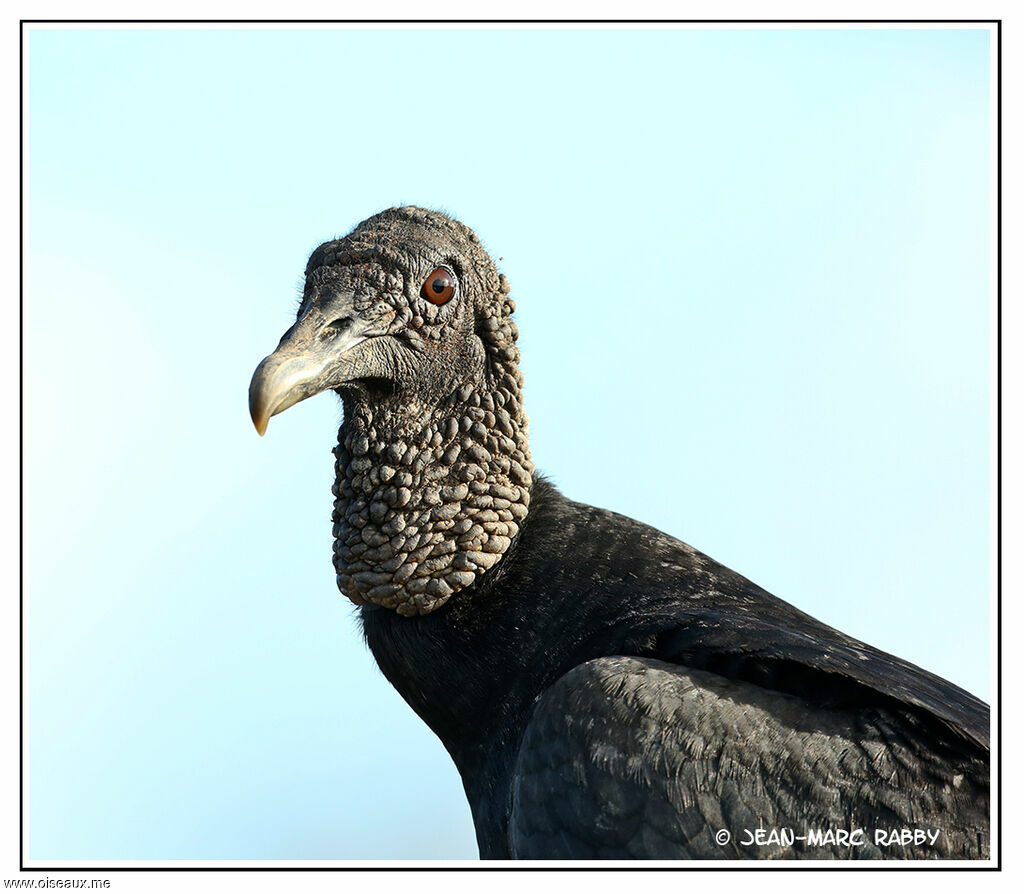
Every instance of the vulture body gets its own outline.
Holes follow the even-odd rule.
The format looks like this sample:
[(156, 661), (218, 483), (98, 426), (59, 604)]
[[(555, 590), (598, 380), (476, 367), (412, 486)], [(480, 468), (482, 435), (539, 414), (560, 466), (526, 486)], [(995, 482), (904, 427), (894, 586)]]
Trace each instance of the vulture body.
[(271, 416), (318, 391), (335, 390), (345, 405), (335, 453), (335, 564), (339, 589), (360, 608), (365, 640), (386, 677), (443, 742), (462, 776), (484, 859), (989, 858), (989, 713), (986, 704), (945, 680), (830, 628), (674, 538), (624, 516), (570, 501), (534, 470), (530, 457), (509, 286), (469, 229), (439, 212), (406, 207), (387, 210), (312, 252), (297, 322), (256, 370), (250, 389), (250, 411), (261, 434)]

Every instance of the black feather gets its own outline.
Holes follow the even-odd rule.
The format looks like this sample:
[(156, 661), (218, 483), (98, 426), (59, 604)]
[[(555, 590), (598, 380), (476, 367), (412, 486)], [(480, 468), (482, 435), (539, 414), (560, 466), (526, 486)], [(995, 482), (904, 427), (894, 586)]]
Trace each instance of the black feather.
[[(408, 620), (376, 606), (363, 608), (364, 636), (388, 679), (441, 739), (459, 768), (471, 806), (482, 856), (590, 858), (873, 857), (983, 857), (988, 855), (988, 706), (954, 685), (826, 626), (678, 541), (632, 519), (570, 501), (538, 477), (522, 531), (503, 561), (481, 582), (429, 615)], [(751, 823), (754, 828), (833, 829), (939, 828), (934, 847), (856, 846), (722, 847), (713, 838), (718, 828), (729, 829), (734, 842)], [(748, 748), (733, 737), (740, 726), (752, 737)]]

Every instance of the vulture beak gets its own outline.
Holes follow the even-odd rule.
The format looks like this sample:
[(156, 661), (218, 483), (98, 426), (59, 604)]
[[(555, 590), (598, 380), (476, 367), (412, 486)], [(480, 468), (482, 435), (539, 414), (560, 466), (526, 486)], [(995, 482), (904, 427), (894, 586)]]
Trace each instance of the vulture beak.
[(255, 429), (262, 436), (265, 432), (270, 418), (307, 398), (365, 374), (365, 370), (351, 352), (378, 332), (368, 333), (374, 325), (353, 308), (351, 298), (339, 298), (322, 307), (314, 306), (285, 333), (275, 351), (261, 361), (255, 371), (249, 387), (249, 410)]

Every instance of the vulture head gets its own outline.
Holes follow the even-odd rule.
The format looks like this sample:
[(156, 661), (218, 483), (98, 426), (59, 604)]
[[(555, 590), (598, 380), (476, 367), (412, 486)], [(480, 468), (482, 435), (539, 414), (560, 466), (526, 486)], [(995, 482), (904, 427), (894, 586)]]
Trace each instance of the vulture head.
[(362, 222), (347, 237), (322, 244), (310, 256), (297, 321), (255, 371), (249, 390), (250, 414), (261, 435), (272, 416), (317, 393), (333, 389), (343, 400), (344, 414), (335, 451), (334, 561), (339, 589), (356, 604), (375, 603), (409, 616), (431, 612), (494, 566), (508, 548), (528, 510), (533, 468), (529, 455), (514, 311), (508, 285), (471, 230), (442, 213), (413, 207), (391, 208)]

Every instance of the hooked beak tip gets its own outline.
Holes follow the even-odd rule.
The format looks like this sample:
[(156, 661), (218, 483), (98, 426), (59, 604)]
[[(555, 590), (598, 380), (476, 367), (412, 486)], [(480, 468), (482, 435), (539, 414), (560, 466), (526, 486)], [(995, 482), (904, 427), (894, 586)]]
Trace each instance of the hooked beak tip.
[(271, 413), (267, 395), (263, 376), (264, 362), (257, 369), (250, 384), (249, 395), (249, 411), (252, 422), (258, 434), (262, 437), (266, 431)]

